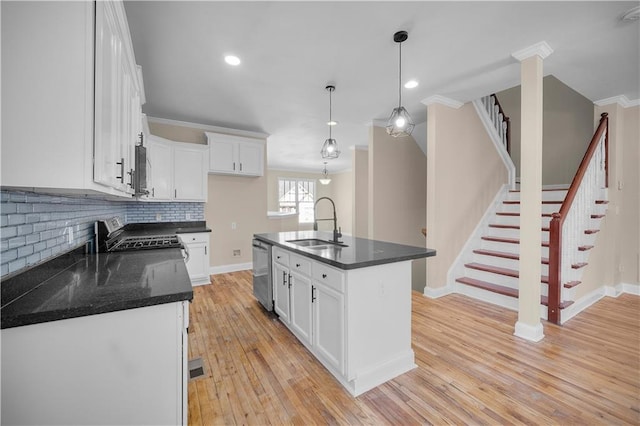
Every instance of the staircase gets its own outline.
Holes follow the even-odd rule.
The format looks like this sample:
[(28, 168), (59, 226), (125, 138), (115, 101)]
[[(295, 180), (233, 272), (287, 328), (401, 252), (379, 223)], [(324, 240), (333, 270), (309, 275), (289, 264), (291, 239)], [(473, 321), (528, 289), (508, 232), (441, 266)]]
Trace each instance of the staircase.
[[(477, 233), (478, 237), (468, 245), (456, 271), (455, 291), (482, 300), (516, 310), (518, 309), (520, 208), (520, 190), (509, 190), (504, 192), (494, 204), (493, 211), (486, 215), (487, 218)], [(571, 280), (563, 283), (559, 308), (564, 309), (573, 303), (576, 286), (580, 284), (581, 270), (588, 265), (589, 251), (594, 247), (595, 241), (606, 207), (606, 202), (599, 199), (588, 213), (587, 227), (583, 230), (575, 262), (570, 266), (575, 272)], [(549, 272), (549, 227), (553, 212), (558, 212), (567, 193), (568, 188), (544, 188), (542, 195), (542, 216), (540, 220), (541, 228), (542, 244), (540, 249), (542, 272), (540, 279), (541, 290), (540, 313), (541, 318), (547, 319)]]

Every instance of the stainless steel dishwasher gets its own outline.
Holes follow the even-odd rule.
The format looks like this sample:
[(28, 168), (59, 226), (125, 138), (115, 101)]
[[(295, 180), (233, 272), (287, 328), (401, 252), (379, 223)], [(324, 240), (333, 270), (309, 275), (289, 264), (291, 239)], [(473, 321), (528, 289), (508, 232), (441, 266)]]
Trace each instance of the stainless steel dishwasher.
[(273, 298), (272, 273), (271, 270), (271, 259), (272, 245), (253, 238), (253, 247), (252, 251), (253, 257), (253, 292), (258, 301), (269, 311), (274, 311)]

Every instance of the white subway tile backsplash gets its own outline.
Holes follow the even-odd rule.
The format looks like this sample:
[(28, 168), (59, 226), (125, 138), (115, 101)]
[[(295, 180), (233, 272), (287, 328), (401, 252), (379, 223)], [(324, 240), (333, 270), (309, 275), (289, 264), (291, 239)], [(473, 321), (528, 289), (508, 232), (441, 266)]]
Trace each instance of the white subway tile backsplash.
[[(204, 203), (171, 203), (115, 202), (93, 199), (77, 198), (18, 191), (0, 191), (0, 277), (19, 272), (23, 269), (47, 260), (53, 256), (81, 245), (93, 238), (95, 221), (119, 215), (126, 223), (145, 222), (157, 222), (156, 217), (159, 213), (162, 222), (173, 222), (189, 220), (197, 221), (204, 220)], [(73, 237), (69, 243), (69, 227), (73, 228)]]

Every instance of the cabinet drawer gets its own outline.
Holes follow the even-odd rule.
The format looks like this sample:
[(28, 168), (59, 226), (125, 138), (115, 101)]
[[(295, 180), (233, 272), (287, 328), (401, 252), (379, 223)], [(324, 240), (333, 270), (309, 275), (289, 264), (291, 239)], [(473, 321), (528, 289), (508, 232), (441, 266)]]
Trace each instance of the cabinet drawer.
[(207, 233), (182, 233), (184, 234), (179, 234), (179, 237), (183, 243), (187, 244), (194, 243), (208, 243), (209, 241), (209, 234)]
[(274, 261), (280, 264), (287, 266), (289, 265), (289, 253), (277, 247), (274, 247), (272, 257), (273, 255), (273, 261)]
[(344, 293), (344, 273), (336, 269), (321, 263), (314, 262), (312, 268), (312, 276), (314, 280), (327, 286), (339, 292)]
[(296, 271), (302, 274), (306, 275), (310, 277), (311, 275), (311, 261), (303, 257), (292, 254), (290, 256), (290, 261), (289, 266), (292, 271)]

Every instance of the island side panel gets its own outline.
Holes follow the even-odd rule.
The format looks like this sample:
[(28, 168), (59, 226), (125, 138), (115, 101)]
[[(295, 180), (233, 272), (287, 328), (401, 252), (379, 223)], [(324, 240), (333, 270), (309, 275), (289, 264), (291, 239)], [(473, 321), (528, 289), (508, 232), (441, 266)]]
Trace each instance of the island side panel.
[(347, 294), (346, 302), (347, 328), (347, 378), (356, 396), (397, 376), (416, 367), (414, 360), (414, 353), (411, 347), (411, 261), (404, 261), (348, 271), (346, 288)]

